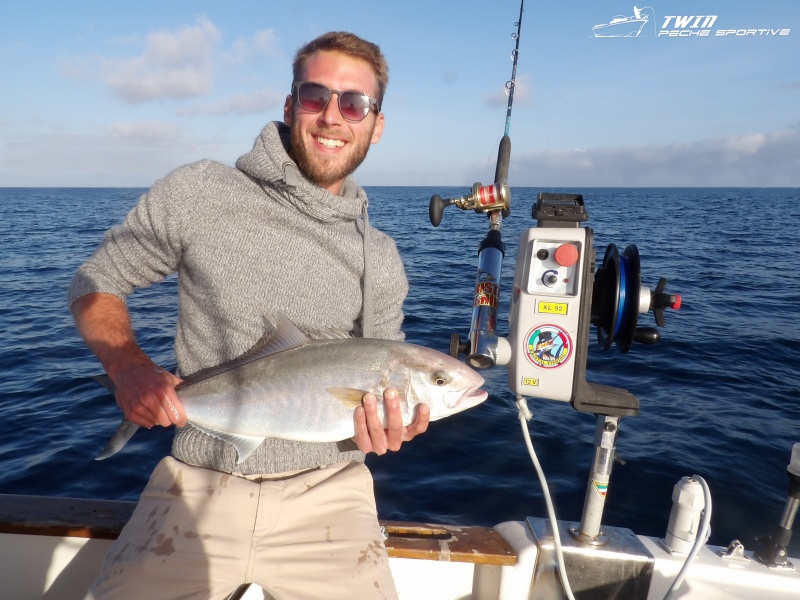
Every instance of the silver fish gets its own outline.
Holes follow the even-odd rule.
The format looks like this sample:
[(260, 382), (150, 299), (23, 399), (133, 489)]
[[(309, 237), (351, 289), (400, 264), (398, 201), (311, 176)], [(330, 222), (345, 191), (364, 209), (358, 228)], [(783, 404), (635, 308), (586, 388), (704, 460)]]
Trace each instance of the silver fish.
[[(286, 318), (280, 316), (273, 334), (256, 345), (257, 349), (231, 362), (190, 376), (175, 389), (190, 423), (203, 432), (230, 443), (236, 448), (240, 464), (268, 437), (311, 442), (335, 442), (355, 436), (353, 412), (368, 391), (380, 399), (385, 388), (394, 388), (398, 393), (404, 426), (414, 421), (418, 405), (424, 403), (430, 407), (430, 420), (435, 421), (475, 406), (487, 399), (487, 392), (479, 389), (485, 381), (477, 372), (457, 359), (433, 349), (390, 340), (354, 338), (335, 330), (326, 330), (320, 339), (311, 339)], [(101, 460), (118, 452), (139, 428), (134, 423), (124, 420), (97, 460)], [(378, 413), (386, 426), (383, 401), (377, 403)]]

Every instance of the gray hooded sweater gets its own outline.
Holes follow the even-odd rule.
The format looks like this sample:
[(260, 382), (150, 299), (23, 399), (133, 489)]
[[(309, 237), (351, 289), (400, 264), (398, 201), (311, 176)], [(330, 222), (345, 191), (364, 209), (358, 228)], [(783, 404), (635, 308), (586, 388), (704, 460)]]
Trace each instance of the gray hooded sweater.
[[(90, 292), (112, 293), (123, 299), (139, 287), (146, 287), (176, 271), (178, 275), (178, 317), (175, 345), (179, 373), (185, 375), (232, 360), (252, 348), (263, 335), (270, 333), (275, 316), (280, 312), (309, 334), (331, 326), (361, 336), (365, 327), (373, 337), (401, 340), (402, 306), (408, 287), (402, 262), (392, 239), (365, 223), (367, 200), (365, 192), (349, 177), (338, 196), (311, 184), (288, 155), (289, 130), (283, 123), (272, 122), (263, 129), (250, 152), (239, 158), (234, 168), (207, 160), (181, 167), (155, 183), (121, 223), (107, 232), (99, 247), (76, 272), (69, 289), (69, 303)], [(245, 462), (237, 465), (233, 446), (187, 426), (175, 432), (172, 456), (186, 463), (228, 472), (270, 474), (365, 458), (349, 443), (307, 443), (268, 438)], [(362, 295), (366, 256), (369, 270), (367, 299)]]

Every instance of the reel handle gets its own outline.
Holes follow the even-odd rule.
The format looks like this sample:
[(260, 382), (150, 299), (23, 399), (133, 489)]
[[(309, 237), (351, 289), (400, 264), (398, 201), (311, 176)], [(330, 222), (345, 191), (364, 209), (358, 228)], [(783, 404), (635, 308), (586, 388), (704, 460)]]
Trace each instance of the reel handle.
[(429, 216), (431, 224), (435, 227), (439, 226), (441, 222), (444, 209), (448, 206), (455, 203), (456, 199), (444, 199), (438, 194), (434, 194), (431, 198), (429, 206)]
[(667, 281), (665, 278), (660, 278), (658, 283), (651, 298), (650, 307), (655, 316), (656, 322), (659, 327), (664, 327), (665, 322), (664, 317), (664, 309), (669, 308), (675, 310), (679, 310), (681, 306), (682, 300), (680, 294), (670, 294), (665, 292)]
[(468, 339), (462, 342), (461, 337), (458, 333), (452, 333), (450, 339), (449, 352), (450, 356), (458, 359), (461, 355), (470, 353), (470, 343)]
[(659, 342), (661, 335), (657, 328), (653, 327), (636, 327), (633, 340), (635, 342), (647, 345), (653, 345)]

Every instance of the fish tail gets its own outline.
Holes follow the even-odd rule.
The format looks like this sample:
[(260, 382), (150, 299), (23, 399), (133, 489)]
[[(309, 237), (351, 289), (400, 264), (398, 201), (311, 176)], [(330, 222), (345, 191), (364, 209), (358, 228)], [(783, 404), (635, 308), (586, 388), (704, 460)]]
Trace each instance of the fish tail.
[(139, 428), (139, 426), (126, 419), (123, 419), (117, 430), (101, 453), (97, 456), (95, 460), (102, 460), (114, 455), (127, 443)]

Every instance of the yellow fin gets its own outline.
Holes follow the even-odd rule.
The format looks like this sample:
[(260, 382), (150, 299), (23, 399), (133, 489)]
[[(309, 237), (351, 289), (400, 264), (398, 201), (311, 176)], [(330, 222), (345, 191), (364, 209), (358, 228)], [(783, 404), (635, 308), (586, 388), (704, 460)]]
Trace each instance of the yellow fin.
[(348, 407), (354, 409), (362, 404), (362, 400), (367, 391), (351, 388), (331, 387), (333, 388), (327, 388), (327, 391), (343, 404)]

